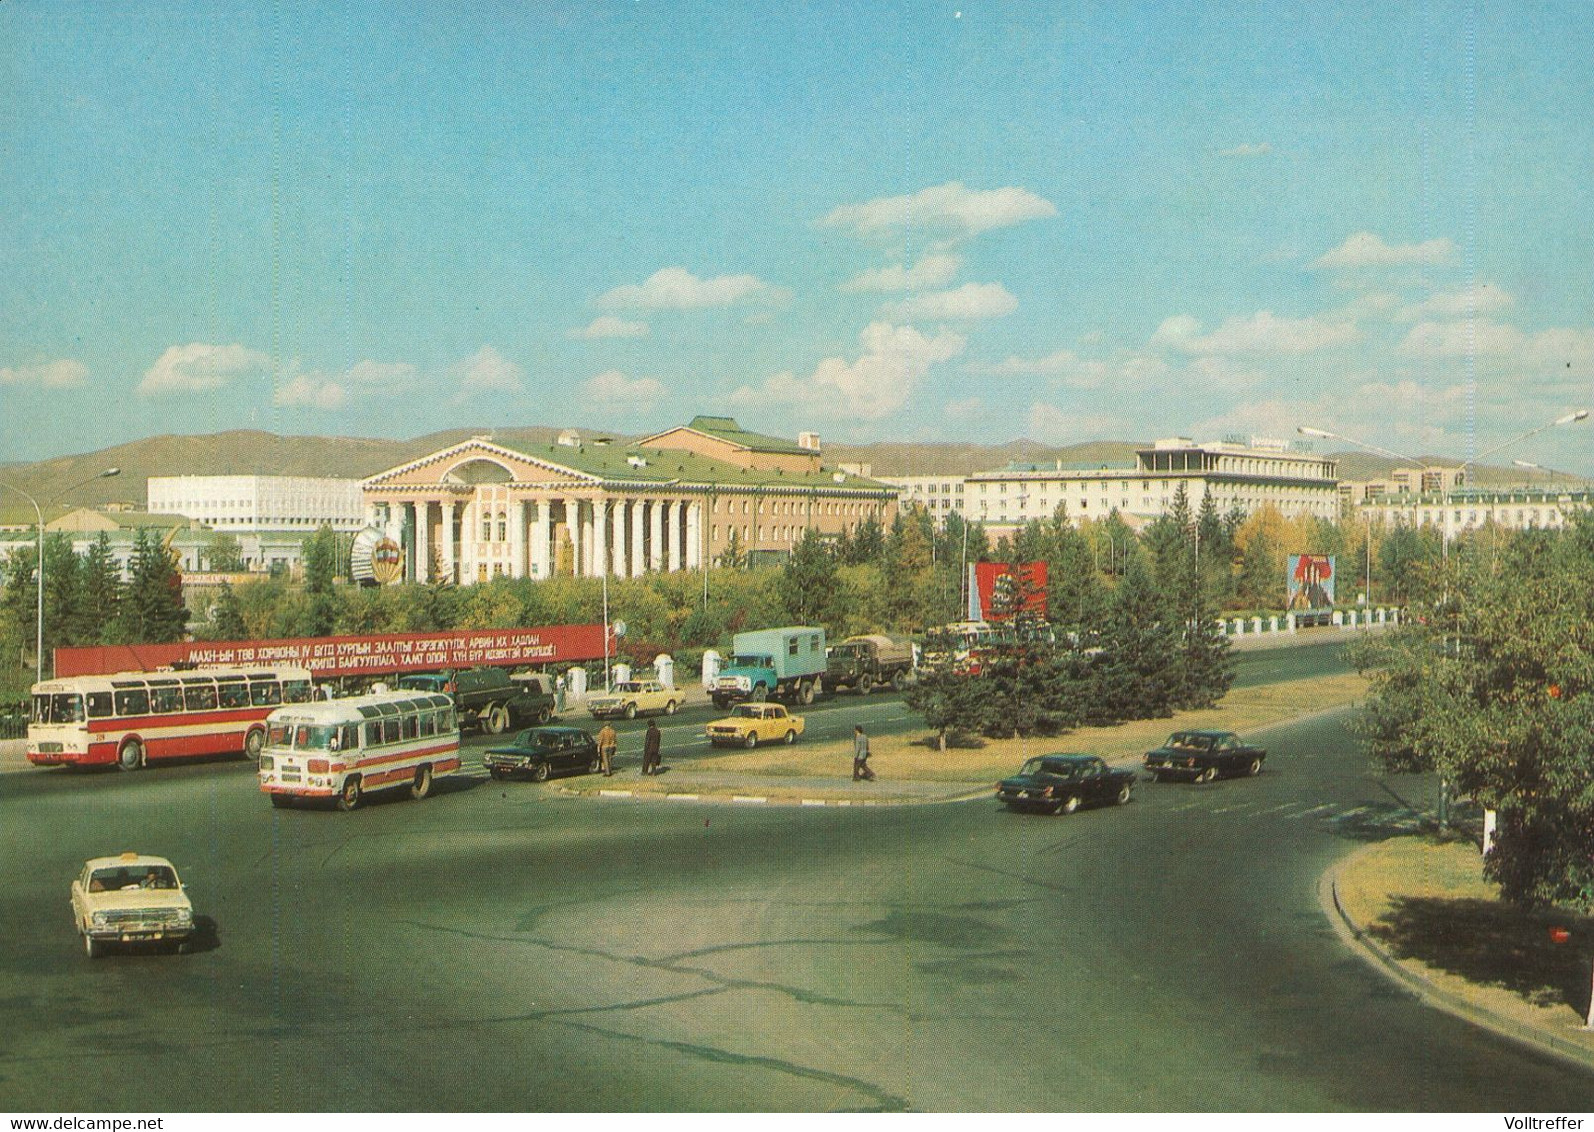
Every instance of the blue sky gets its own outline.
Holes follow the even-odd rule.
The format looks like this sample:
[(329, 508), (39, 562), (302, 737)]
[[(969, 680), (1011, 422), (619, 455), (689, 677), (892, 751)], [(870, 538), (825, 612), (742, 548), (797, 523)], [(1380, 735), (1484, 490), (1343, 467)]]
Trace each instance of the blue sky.
[[(39, 459), (151, 435), (255, 427), (283, 433), (411, 436), (448, 426), (545, 424), (650, 432), (703, 412), (730, 413), (758, 431), (850, 441), (1286, 437), (1305, 423), (1405, 453), (1471, 456), (1594, 401), (1593, 9), (1587, 3), (1176, 3), (903, 4), (467, 3), (448, 5), (5, 0), (0, 18), (0, 459)], [(1594, 423), (1551, 429), (1500, 455), (1594, 473)]]

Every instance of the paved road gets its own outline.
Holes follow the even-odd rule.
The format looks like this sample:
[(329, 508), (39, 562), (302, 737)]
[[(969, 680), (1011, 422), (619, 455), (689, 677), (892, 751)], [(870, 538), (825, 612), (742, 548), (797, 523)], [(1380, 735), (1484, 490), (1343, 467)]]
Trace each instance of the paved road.
[[(1314, 902), (1316, 876), (1357, 842), (1408, 827), (1412, 814), (1366, 768), (1332, 717), (1274, 733), (1267, 774), (1206, 787), (1142, 785), (1131, 805), (1051, 818), (1009, 814), (986, 802), (865, 811), (567, 799), (538, 786), (469, 779), (425, 802), (376, 803), (354, 814), (270, 808), (244, 765), (167, 768), (139, 775), (10, 775), (0, 782), (0, 851), (9, 880), (0, 894), (0, 998), (9, 1025), (0, 1041), (0, 1109), (587, 1109), (1575, 1110), (1586, 1105), (1594, 1079), (1430, 1010), (1379, 978), (1340, 945)], [(66, 884), (85, 855), (127, 847), (166, 852), (183, 866), (199, 911), (214, 923), (200, 953), (84, 959), (67, 919)]]

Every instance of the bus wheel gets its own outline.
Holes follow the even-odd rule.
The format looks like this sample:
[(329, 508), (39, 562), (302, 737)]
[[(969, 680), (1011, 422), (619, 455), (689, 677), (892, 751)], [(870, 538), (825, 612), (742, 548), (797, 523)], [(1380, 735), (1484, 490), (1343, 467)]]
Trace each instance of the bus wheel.
[(432, 784), (432, 768), (428, 765), (421, 765), (417, 770), (411, 786), (411, 797), (417, 801), (425, 799), (429, 795)]
[(265, 744), (265, 733), (263, 729), (257, 728), (250, 730), (246, 736), (245, 753), (251, 760), (258, 764)]
[(117, 764), (119, 769), (126, 771), (132, 771), (140, 769), (145, 765), (145, 752), (142, 744), (137, 739), (129, 739), (123, 745), (118, 753)]
[(340, 793), (337, 804), (339, 809), (345, 812), (353, 811), (360, 805), (362, 798), (362, 790), (360, 778), (356, 775), (347, 778)]

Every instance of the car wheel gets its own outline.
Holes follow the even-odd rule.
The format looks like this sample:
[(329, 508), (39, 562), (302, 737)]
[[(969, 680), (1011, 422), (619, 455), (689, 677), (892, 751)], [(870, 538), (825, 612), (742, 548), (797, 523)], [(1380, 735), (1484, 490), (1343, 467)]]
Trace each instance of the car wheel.
[(750, 700), (754, 702), (764, 702), (768, 697), (768, 690), (766, 686), (761, 683), (754, 686), (750, 694)]
[(502, 734), (508, 727), (508, 710), (502, 705), (492, 705), (486, 714), (484, 726), (486, 731), (491, 734)]
[(783, 740), (786, 745), (791, 745), (795, 743), (797, 736), (794, 729), (788, 729), (784, 735)]
[(280, 793), (272, 793), (270, 796), (272, 804), (276, 808), (290, 808), (292, 801), (291, 795)]
[(1076, 795), (1070, 795), (1056, 807), (1054, 813), (1061, 815), (1067, 815), (1075, 813), (1080, 805), (1080, 798)]
[(742, 743), (745, 749), (752, 749), (757, 746), (758, 738), (756, 733), (749, 731), (743, 738)]
[(544, 782), (549, 778), (551, 769), (548, 760), (538, 761), (532, 770), (532, 779), (539, 782)]
[(1196, 781), (1203, 783), (1210, 783), (1215, 781), (1218, 775), (1216, 766), (1212, 766), (1205, 769)]
[(538, 724), (547, 724), (552, 718), (552, 709), (545, 707), (540, 710), (535, 717)]
[(1121, 805), (1125, 804), (1130, 800), (1132, 792), (1131, 786), (1126, 783), (1120, 788), (1116, 797), (1116, 804)]
[(675, 701), (671, 700), (666, 703), (664, 710), (664, 714), (667, 716), (673, 716), (677, 710), (677, 705)]
[(868, 696), (872, 690), (872, 678), (866, 674), (859, 677), (857, 684), (857, 691), (860, 696)]
[(587, 773), (591, 774), (595, 774), (600, 771), (602, 766), (601, 759), (597, 757), (593, 757), (589, 762), (587, 766)]
[(802, 681), (799, 686), (799, 699), (802, 704), (807, 705), (812, 704), (815, 698), (814, 683), (811, 681)]
[(145, 752), (142, 743), (134, 739), (129, 739), (123, 744), (118, 753), (117, 764), (118, 768), (124, 771), (134, 771), (142, 768), (145, 764)]
[(1262, 759), (1258, 758), (1253, 758), (1247, 769), (1248, 776), (1256, 776), (1260, 774), (1262, 769)]
[(900, 693), (904, 689), (906, 682), (904, 672), (898, 671), (891, 676), (891, 683), (893, 690)]
[(428, 765), (421, 765), (416, 771), (410, 792), (412, 799), (419, 801), (425, 799), (430, 793), (432, 785), (432, 768)]
[(83, 936), (86, 958), (93, 959), (100, 957), (103, 953), (103, 945), (91, 935), (85, 934)]
[(637, 706), (635, 702), (628, 702), (625, 706), (623, 713), (625, 719), (630, 720), (634, 720), (637, 715)]
[(346, 779), (338, 798), (337, 806), (342, 812), (350, 812), (358, 808), (362, 800), (363, 792), (359, 775), (352, 775)]
[(265, 731), (259, 727), (248, 731), (245, 742), (245, 753), (253, 761), (258, 764), (265, 744)]

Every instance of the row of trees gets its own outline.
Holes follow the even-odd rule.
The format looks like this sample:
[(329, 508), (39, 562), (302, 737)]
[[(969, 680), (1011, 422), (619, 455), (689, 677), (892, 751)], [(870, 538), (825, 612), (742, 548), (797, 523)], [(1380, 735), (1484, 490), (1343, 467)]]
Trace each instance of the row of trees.
[(1483, 867), (1508, 899), (1526, 906), (1556, 904), (1594, 911), (1594, 519), (1585, 513), (1563, 530), (1483, 531), (1452, 543), (1446, 555), (1416, 563), (1406, 627), (1358, 645), (1358, 664), (1373, 670), (1373, 690), (1357, 723), (1370, 750), (1383, 765), (1394, 771), (1434, 771), (1458, 794), (1499, 813), (1498, 838)]

